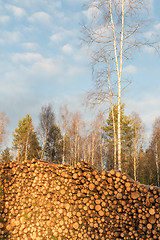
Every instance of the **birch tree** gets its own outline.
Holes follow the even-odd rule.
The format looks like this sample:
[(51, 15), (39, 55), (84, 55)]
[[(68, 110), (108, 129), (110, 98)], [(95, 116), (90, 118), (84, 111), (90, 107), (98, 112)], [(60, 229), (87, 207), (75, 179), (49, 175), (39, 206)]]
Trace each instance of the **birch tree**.
[(41, 159), (44, 159), (45, 156), (44, 156), (47, 140), (50, 130), (53, 127), (55, 123), (55, 117), (54, 113), (52, 109), (52, 106), (49, 104), (50, 105), (46, 105), (42, 106), (41, 111), (39, 115), (39, 121), (40, 119), (38, 130), (40, 138), (41, 148), (42, 148), (41, 153)]
[(147, 10), (148, 0), (101, 0), (97, 1), (90, 1), (88, 11), (89, 21), (84, 27), (85, 36), (84, 41), (90, 46), (89, 50), (93, 61), (93, 75), (96, 80), (95, 84), (96, 88), (95, 92), (97, 102), (103, 102), (109, 99), (110, 93), (108, 86), (107, 78), (110, 74), (111, 87), (113, 92), (112, 93), (114, 97), (114, 104), (117, 103), (118, 119), (118, 129), (117, 133), (118, 149), (118, 169), (122, 171), (121, 154), (121, 106), (122, 102), (121, 97), (122, 91), (127, 85), (127, 84), (122, 74), (125, 65), (130, 58), (137, 49), (145, 45), (153, 46), (156, 41), (152, 42), (146, 38), (144, 25), (148, 16)]
[(133, 137), (133, 157), (134, 173), (134, 180), (137, 181), (137, 177), (138, 161), (138, 157), (140, 150), (142, 147), (143, 143), (144, 131), (144, 127), (140, 118), (138, 114), (137, 113), (133, 113), (132, 115), (133, 127), (133, 132), (134, 130)]
[(103, 152), (102, 135), (102, 127), (104, 123), (104, 117), (102, 113), (103, 112), (99, 112), (96, 116), (94, 120), (91, 125), (91, 129), (92, 129), (90, 136), (91, 135), (90, 139), (91, 143), (91, 161), (92, 165), (93, 165), (102, 170), (103, 170), (104, 166), (103, 159)]
[[(118, 165), (115, 161), (115, 143), (116, 145), (119, 143), (115, 142), (115, 134), (118, 135), (118, 114), (117, 105), (114, 105), (114, 106), (113, 110), (114, 114), (112, 113), (112, 108), (110, 108), (109, 116), (103, 128), (103, 136), (105, 140), (107, 147), (107, 163), (107, 168), (109, 169), (114, 167)], [(122, 165), (122, 169), (129, 173), (129, 172), (131, 168), (129, 161), (131, 157), (132, 149), (132, 142), (134, 133), (132, 120), (131, 116), (126, 116), (124, 113), (125, 108), (124, 110), (125, 105), (123, 104), (121, 107), (121, 126), (122, 132), (121, 130), (122, 144), (122, 154), (123, 158)], [(113, 115), (114, 115), (115, 129), (114, 131), (113, 120), (113, 118), (112, 120)], [(116, 155), (118, 155), (118, 152), (116, 152)]]
[(0, 146), (1, 146), (5, 139), (6, 135), (6, 128), (9, 122), (9, 119), (7, 117), (5, 112), (1, 112), (0, 115)]
[(81, 154), (82, 152), (80, 144), (81, 138), (81, 132), (80, 134), (81, 127), (83, 123), (81, 116), (79, 112), (75, 112), (77, 113), (72, 114), (72, 119), (71, 117), (70, 125), (68, 130), (68, 134), (70, 141), (70, 151), (71, 161), (71, 165), (74, 166), (79, 162), (81, 158)]
[(61, 105), (59, 116), (60, 114), (60, 121), (61, 125), (60, 123), (62, 129), (63, 145), (62, 161), (63, 164), (68, 162), (68, 158), (67, 154), (68, 150), (68, 139), (67, 134), (69, 122), (71, 113), (69, 111), (67, 105), (63, 105), (62, 107)]
[(160, 147), (160, 117), (158, 118), (156, 118), (153, 126), (153, 133), (151, 146), (153, 151), (155, 155), (156, 169), (157, 181), (157, 185), (160, 186), (160, 149), (159, 151)]

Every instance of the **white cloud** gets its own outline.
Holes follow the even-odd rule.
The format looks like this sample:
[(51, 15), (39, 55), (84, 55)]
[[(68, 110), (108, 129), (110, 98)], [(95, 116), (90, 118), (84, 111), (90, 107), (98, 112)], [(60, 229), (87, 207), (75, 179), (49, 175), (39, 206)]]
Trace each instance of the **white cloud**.
[(95, 16), (100, 13), (100, 12), (96, 6), (97, 2), (93, 2), (93, 3), (87, 10), (83, 11), (83, 14), (90, 20)]
[(12, 55), (11, 58), (14, 63), (22, 62), (31, 63), (37, 61), (39, 61), (43, 59), (42, 55), (38, 53), (21, 53), (23, 54), (19, 53), (16, 53)]
[(66, 2), (72, 5), (78, 5), (79, 3), (82, 4), (87, 4), (87, 1), (89, 4), (89, 0), (82, 0), (78, 1), (72, 0), (66, 0)]
[(60, 31), (54, 34), (50, 37), (51, 41), (55, 43), (59, 43), (63, 41), (68, 38), (70, 38), (74, 35), (73, 31), (65, 30), (66, 29), (61, 29)]
[(49, 81), (56, 77), (57, 79), (58, 77), (58, 76), (61, 72), (61, 66), (54, 61), (55, 60), (49, 59), (41, 59), (41, 60), (34, 63), (30, 69), (30, 74), (33, 76), (39, 77), (40, 80), (41, 78), (44, 82), (44, 79)]
[(130, 114), (134, 111), (138, 113), (140, 116), (143, 122), (147, 128), (146, 129), (147, 135), (150, 135), (151, 133), (153, 123), (156, 117), (160, 116), (159, 104), (160, 100), (159, 96), (155, 95), (150, 92), (143, 92), (140, 99), (139, 98), (138, 101), (136, 97), (131, 99), (128, 96), (127, 101), (126, 109), (129, 114)]
[(153, 27), (157, 30), (160, 30), (160, 23), (158, 23)]
[(61, 72), (61, 62), (57, 59), (47, 58), (43, 57), (40, 53), (15, 53), (17, 54), (13, 54), (11, 57), (12, 62), (19, 65), (20, 66), (22, 66), (23, 71), (25, 71), (26, 76), (27, 74), (28, 79), (38, 79), (43, 81), (48, 79), (49, 80), (55, 76), (59, 77), (58, 76)]
[(14, 44), (20, 41), (21, 34), (19, 33), (21, 32), (12, 32), (6, 31), (1, 34), (2, 37), (0, 39), (0, 44)]
[(136, 74), (138, 70), (137, 71), (137, 67), (133, 65), (129, 65), (127, 66), (123, 69), (123, 70), (125, 74)]
[(0, 23), (3, 24), (4, 24), (10, 21), (10, 17), (5, 15), (4, 16), (0, 16)]
[(154, 31), (149, 31), (144, 34), (144, 35), (146, 39), (151, 41), (152, 40), (153, 41), (157, 35), (158, 34)]
[(74, 59), (77, 61), (83, 62), (81, 63), (88, 62), (89, 64), (90, 59), (89, 61), (90, 57), (90, 50), (89, 46), (85, 45), (84, 45), (79, 49), (80, 50), (75, 53), (77, 54), (74, 54)]
[(54, 8), (59, 8), (63, 5), (62, 4), (60, 0), (35, 0), (31, 2), (32, 1), (26, 0), (12, 0), (12, 2), (16, 5), (18, 5), (25, 8), (32, 8), (32, 10), (39, 9), (39, 8), (44, 9), (52, 10)]
[[(19, 72), (17, 70), (16, 72), (14, 68), (9, 68), (7, 72), (3, 75), (3, 79), (1, 81), (1, 89), (0, 87), (1, 96), (3, 96), (5, 94), (10, 98), (17, 96), (22, 96), (26, 91), (26, 84), (27, 82), (24, 77), (22, 78), (23, 74), (22, 75), (20, 69)], [(23, 79), (23, 81), (19, 81), (20, 78)]]
[(67, 44), (62, 47), (62, 51), (67, 54), (71, 54), (73, 51), (73, 49), (71, 45), (69, 44)]
[(68, 66), (68, 69), (66, 73), (67, 75), (72, 77), (77, 76), (78, 76), (86, 71), (85, 67), (73, 66)]
[(0, 38), (0, 45), (3, 45), (5, 42), (6, 41), (2, 38)]
[(26, 15), (26, 14), (25, 10), (19, 7), (8, 4), (5, 5), (5, 6), (7, 10), (11, 11), (14, 15), (15, 16), (18, 18), (21, 18)]
[(22, 46), (28, 50), (33, 50), (33, 51), (38, 49), (39, 47), (40, 46), (36, 43), (32, 42), (25, 42), (21, 44), (23, 45)]
[(147, 8), (151, 11), (153, 11), (154, 4), (154, 0), (146, 0), (146, 4)]
[(51, 17), (48, 13), (41, 11), (42, 12), (37, 12), (32, 15), (29, 19), (29, 21), (33, 22), (37, 22), (41, 23), (46, 24), (48, 25), (51, 21)]
[(63, 38), (63, 33), (55, 33), (57, 34), (53, 34), (50, 38), (52, 42), (56, 42), (56, 43), (60, 42)]
[(156, 51), (154, 47), (148, 46), (144, 46), (143, 49), (143, 51), (149, 54), (155, 54)]

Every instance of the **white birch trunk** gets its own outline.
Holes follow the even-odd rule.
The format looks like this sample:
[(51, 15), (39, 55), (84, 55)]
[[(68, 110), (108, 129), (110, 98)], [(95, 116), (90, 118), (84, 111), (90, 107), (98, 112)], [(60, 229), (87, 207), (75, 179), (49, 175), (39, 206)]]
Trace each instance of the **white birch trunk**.
[(118, 128), (117, 132), (118, 138), (118, 170), (121, 171), (122, 171), (121, 156), (121, 78), (123, 62), (123, 40), (124, 16), (124, 0), (122, 0), (121, 5), (122, 16), (121, 21), (121, 35), (120, 52), (120, 62), (118, 62), (117, 47), (116, 38), (115, 27), (113, 18), (112, 7), (112, 1), (110, 0), (109, 4), (110, 6), (110, 12), (111, 20), (113, 35), (114, 51), (116, 67), (117, 71), (118, 83), (118, 105), (117, 103), (118, 111)]
[(156, 139), (155, 144), (155, 148), (156, 152), (155, 150), (156, 162), (157, 176), (157, 183), (159, 187), (160, 182), (159, 169), (159, 161), (158, 152), (158, 148), (157, 137)]
[(103, 164), (103, 159), (102, 146), (102, 140), (101, 131), (101, 127), (99, 124), (99, 134), (100, 148), (100, 155), (101, 165), (101, 169), (102, 171), (104, 167)]
[(134, 180), (137, 181), (137, 155), (138, 141), (138, 136), (136, 122), (135, 125), (135, 132), (134, 147)]
[(92, 133), (92, 143), (91, 156), (91, 163), (93, 166), (94, 162), (94, 155), (95, 147), (94, 149), (95, 141), (95, 134)]

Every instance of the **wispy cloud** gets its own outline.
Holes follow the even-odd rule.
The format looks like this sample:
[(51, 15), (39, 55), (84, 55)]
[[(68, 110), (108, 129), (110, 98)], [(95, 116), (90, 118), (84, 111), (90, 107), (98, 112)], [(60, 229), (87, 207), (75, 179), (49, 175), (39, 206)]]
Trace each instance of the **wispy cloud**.
[(127, 65), (129, 66), (126, 66), (123, 70), (125, 74), (136, 74), (138, 70), (136, 66), (132, 65)]
[(29, 21), (36, 23), (45, 24), (47, 25), (50, 24), (51, 21), (51, 17), (48, 13), (41, 11), (42, 12), (38, 12), (34, 13), (30, 18), (29, 16)]
[(127, 102), (126, 108), (128, 113), (131, 114), (132, 110), (133, 111), (137, 112), (140, 116), (142, 120), (146, 127), (147, 135), (151, 135), (152, 125), (156, 117), (160, 116), (160, 111), (159, 107), (160, 97), (159, 97), (155, 94), (152, 93), (148, 91), (149, 92), (142, 92), (141, 97), (140, 99), (128, 97)]
[(58, 32), (51, 35), (50, 40), (54, 43), (59, 43), (65, 41), (66, 41), (66, 39), (73, 37), (74, 37), (74, 32), (70, 30), (67, 30), (63, 28), (60, 28)]
[(21, 33), (17, 31), (6, 31), (2, 32), (0, 40), (0, 44), (5, 44), (3, 45), (10, 44), (14, 44), (19, 42), (21, 37)]
[(11, 58), (11, 59), (14, 64), (22, 66), (23, 72), (24, 70), (26, 71), (25, 74), (31, 81), (35, 79), (36, 81), (45, 82), (49, 80), (49, 81), (57, 76), (61, 73), (61, 68), (62, 64), (60, 64), (60, 62), (53, 58), (48, 58), (44, 57), (39, 53), (35, 53), (29, 52), (31, 53), (22, 53), (24, 54), (17, 53), (12, 55)]
[(67, 54), (69, 54), (73, 53), (73, 49), (71, 45), (69, 44), (67, 44), (62, 47), (62, 51)]
[(0, 23), (3, 24), (8, 23), (10, 21), (10, 17), (6, 15), (2, 15), (4, 16), (0, 16)]
[(94, 1), (93, 2), (87, 10), (83, 11), (83, 14), (90, 20), (95, 16), (97, 16), (100, 12), (96, 6), (97, 2), (95, 1)]
[(11, 60), (15, 63), (20, 63), (25, 62), (32, 63), (36, 61), (39, 61), (43, 59), (42, 55), (39, 53), (35, 53), (30, 52), (26, 53), (16, 53), (11, 56)]
[(25, 49), (35, 51), (38, 49), (40, 48), (38, 47), (40, 47), (38, 43), (32, 42), (25, 42), (23, 43), (22, 44), (22, 45)]
[(20, 18), (21, 18), (26, 15), (26, 14), (25, 10), (21, 8), (10, 4), (6, 4), (5, 7), (6, 9), (12, 12), (15, 17)]

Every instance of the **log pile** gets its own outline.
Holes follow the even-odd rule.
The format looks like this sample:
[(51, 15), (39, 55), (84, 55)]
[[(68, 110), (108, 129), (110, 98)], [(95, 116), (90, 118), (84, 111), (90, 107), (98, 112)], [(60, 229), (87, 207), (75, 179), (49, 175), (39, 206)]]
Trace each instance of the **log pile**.
[(152, 186), (145, 186), (133, 181), (125, 173), (121, 173), (113, 170), (109, 172), (96, 170), (88, 163), (83, 161), (74, 168), (68, 165), (58, 165), (46, 163), (34, 159), (31, 161), (26, 161), (22, 163), (15, 162), (3, 163), (0, 164), (0, 239), (25, 240), (46, 240), (51, 239), (60, 240), (64, 239), (77, 240), (86, 240), (99, 239), (103, 240), (120, 239), (135, 239), (139, 240), (144, 239), (160, 239), (160, 188)]

